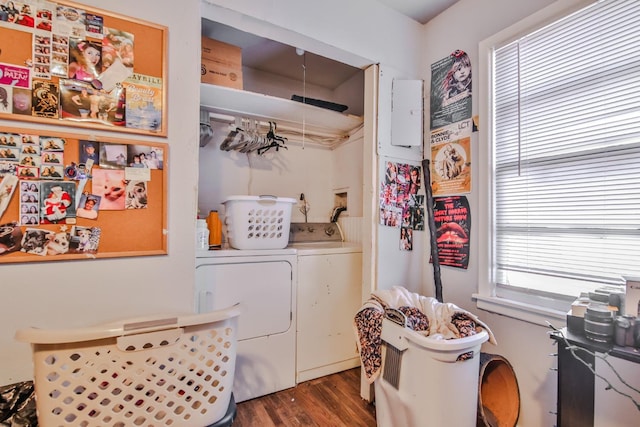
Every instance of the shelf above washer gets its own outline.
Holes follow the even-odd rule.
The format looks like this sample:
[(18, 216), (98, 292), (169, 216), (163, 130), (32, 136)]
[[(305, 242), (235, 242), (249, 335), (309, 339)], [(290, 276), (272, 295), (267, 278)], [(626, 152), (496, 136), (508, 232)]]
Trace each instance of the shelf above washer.
[(346, 135), (363, 124), (363, 117), (348, 115), (325, 109), (282, 98), (220, 86), (208, 84), (200, 84), (200, 105), (202, 109), (213, 113), (244, 117), (275, 122), (281, 124), (302, 129), (303, 123), (307, 132), (321, 132)]

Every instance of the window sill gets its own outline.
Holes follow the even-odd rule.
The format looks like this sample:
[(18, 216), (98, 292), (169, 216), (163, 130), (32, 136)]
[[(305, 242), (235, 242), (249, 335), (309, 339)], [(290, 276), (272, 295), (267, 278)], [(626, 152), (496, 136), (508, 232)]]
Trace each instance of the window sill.
[[(473, 294), (472, 297), (476, 300), (476, 304), (479, 309), (506, 316), (511, 318), (546, 327), (551, 323), (556, 327), (563, 327), (566, 321), (566, 312), (546, 308), (530, 304), (497, 297), (489, 297), (478, 294)], [(557, 322), (559, 319), (563, 325), (554, 324), (551, 322)]]

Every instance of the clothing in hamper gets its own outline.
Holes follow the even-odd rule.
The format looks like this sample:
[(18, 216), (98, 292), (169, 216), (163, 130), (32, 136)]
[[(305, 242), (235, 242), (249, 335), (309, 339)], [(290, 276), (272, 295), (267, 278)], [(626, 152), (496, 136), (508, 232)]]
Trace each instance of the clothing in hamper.
[(381, 338), (382, 322), (386, 308), (397, 309), (407, 316), (407, 327), (427, 336), (449, 339), (461, 338), (474, 335), (481, 329), (486, 330), (489, 335), (489, 341), (496, 346), (497, 343), (493, 334), (486, 324), (481, 321), (473, 314), (451, 303), (440, 303), (435, 298), (423, 296), (409, 291), (400, 285), (388, 290), (379, 290), (372, 293), (370, 299), (366, 301), (356, 314), (354, 320), (354, 331), (356, 335), (358, 349), (365, 372), (368, 383), (373, 383), (380, 374), (382, 342)]

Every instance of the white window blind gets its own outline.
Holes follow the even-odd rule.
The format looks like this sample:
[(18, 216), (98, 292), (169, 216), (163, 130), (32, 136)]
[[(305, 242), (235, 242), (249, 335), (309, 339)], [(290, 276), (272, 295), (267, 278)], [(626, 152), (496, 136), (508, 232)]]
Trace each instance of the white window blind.
[(581, 291), (607, 284), (621, 283), (621, 274), (640, 275), (640, 0), (609, 0), (602, 1), (494, 51), (494, 164), (495, 280), (497, 284), (575, 296)]

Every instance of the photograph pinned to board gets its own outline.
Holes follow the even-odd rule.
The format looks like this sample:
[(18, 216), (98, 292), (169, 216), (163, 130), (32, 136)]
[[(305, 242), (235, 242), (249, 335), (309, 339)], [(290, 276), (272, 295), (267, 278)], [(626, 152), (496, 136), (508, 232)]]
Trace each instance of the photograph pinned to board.
[(125, 196), (126, 190), (125, 171), (122, 169), (93, 169), (92, 174), (92, 193), (101, 198), (99, 210), (125, 210)]
[(147, 181), (138, 181), (128, 180), (126, 186), (126, 192), (125, 209), (146, 209), (148, 204)]
[(149, 76), (138, 74), (133, 74), (123, 81), (123, 85), (126, 95), (126, 127), (131, 128), (155, 131), (162, 127), (162, 110), (163, 104), (162, 79), (158, 77)]
[(41, 224), (75, 224), (76, 220), (76, 183), (67, 181), (42, 181), (40, 185)]
[(60, 165), (64, 163), (64, 153), (55, 151), (44, 151), (38, 159), (42, 164), (56, 165)]
[(0, 85), (0, 113), (11, 113), (13, 108), (13, 90), (11, 86)]
[(0, 219), (5, 211), (15, 191), (18, 186), (18, 177), (14, 175), (4, 175), (0, 181)]
[(113, 28), (105, 28), (104, 32), (100, 32), (104, 34), (102, 41), (102, 47), (103, 67), (105, 70), (109, 68), (117, 61), (121, 63), (125, 67), (133, 69), (134, 65), (134, 34)]
[(18, 226), (17, 222), (11, 222), (0, 225), (0, 256), (12, 253), (21, 249), (22, 234), (22, 230), (20, 226)]
[(101, 227), (91, 227), (73, 226), (70, 235), (70, 244), (69, 253), (89, 253), (94, 254), (98, 252), (101, 234)]
[(101, 143), (99, 147), (100, 148), (99, 161), (99, 168), (122, 169), (127, 166), (127, 147), (125, 144)]
[(31, 89), (22, 88), (13, 86), (13, 107), (12, 112), (14, 115), (25, 116), (32, 116), (32, 104)]
[(40, 178), (55, 180), (64, 180), (64, 167), (61, 165), (52, 165), (42, 164), (40, 167), (40, 173), (39, 171)]
[(436, 230), (436, 238), (438, 253), (439, 264), (458, 268), (467, 269), (469, 260), (470, 248), (471, 218), (471, 213), (469, 203), (466, 196), (452, 196), (448, 197), (438, 197), (434, 198), (434, 218)]
[(70, 6), (59, 4), (56, 5), (55, 16), (53, 20), (53, 29), (55, 33), (68, 36), (80, 37), (85, 33), (86, 27), (83, 18), (86, 14), (85, 10)]
[(88, 82), (92, 82), (98, 79), (102, 71), (102, 40), (94, 38), (83, 38), (69, 37), (69, 55), (68, 78)]
[(49, 240), (55, 233), (52, 231), (36, 228), (27, 228), (24, 231), (21, 243), (21, 251), (30, 254), (45, 256), (47, 255), (47, 244)]
[(467, 137), (458, 140), (441, 144), (435, 144), (431, 145), (431, 177), (432, 181), (431, 185), (433, 195), (443, 195), (467, 193), (471, 193), (471, 138)]
[(127, 163), (129, 167), (138, 168), (159, 169), (163, 169), (163, 162), (164, 156), (163, 149), (159, 147), (153, 147), (141, 145), (127, 145)]
[(60, 88), (61, 108), (61, 117), (63, 120), (82, 121), (88, 121), (110, 125), (121, 125), (123, 121), (124, 110), (122, 110), (122, 105), (118, 103), (119, 92), (115, 90), (108, 92), (94, 88), (90, 83), (72, 79), (61, 79), (59, 84)]
[(33, 78), (50, 80), (52, 75), (52, 58), (51, 39), (51, 35), (43, 32), (38, 33), (40, 34), (34, 35), (34, 39), (32, 55), (33, 61)]
[(32, 105), (32, 116), (39, 117), (57, 119), (59, 116), (59, 91), (57, 85), (48, 81), (42, 80), (34, 80), (33, 85), (31, 105)]
[(84, 218), (92, 220), (97, 220), (100, 205), (101, 197), (95, 194), (83, 193), (80, 197), (77, 210), (77, 217)]
[(59, 77), (68, 78), (69, 49), (69, 37), (67, 36), (53, 33), (51, 39), (52, 43), (51, 48), (52, 53), (51, 66), (51, 74)]
[(472, 81), (471, 62), (467, 53), (461, 50), (456, 50), (446, 57), (431, 65), (430, 112), (430, 129), (435, 129), (470, 118), (472, 114)]
[(21, 225), (36, 225), (39, 223), (40, 213), (40, 181), (21, 180), (20, 183), (20, 202), (19, 207), (21, 215), (20, 220)]
[(99, 143), (95, 141), (81, 140), (79, 142), (79, 163), (86, 164), (89, 160), (93, 160), (93, 164), (99, 164), (99, 155), (100, 157)]
[[(4, 160), (0, 158), (0, 178), (5, 176), (6, 175), (17, 175), (18, 173), (18, 167), (17, 162), (5, 161)], [(0, 150), (1, 152), (1, 147)]]
[(41, 156), (37, 153), (31, 153), (31, 151), (39, 151), (31, 146), (22, 147), (20, 152), (19, 159), (19, 165), (22, 166), (32, 166), (30, 167), (40, 166), (42, 160)]
[(64, 151), (65, 144), (65, 140), (63, 138), (46, 136), (40, 136), (39, 138), (41, 149), (44, 151)]

